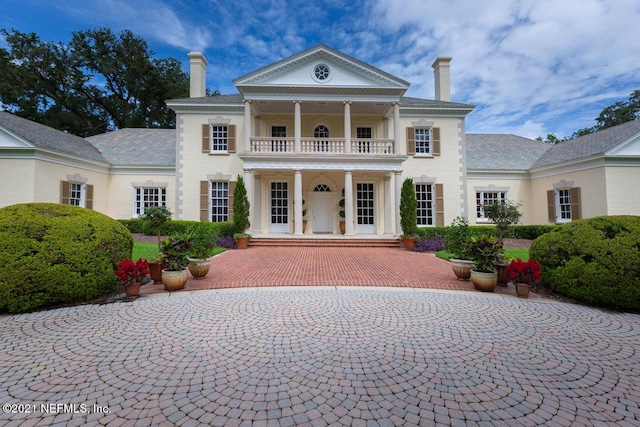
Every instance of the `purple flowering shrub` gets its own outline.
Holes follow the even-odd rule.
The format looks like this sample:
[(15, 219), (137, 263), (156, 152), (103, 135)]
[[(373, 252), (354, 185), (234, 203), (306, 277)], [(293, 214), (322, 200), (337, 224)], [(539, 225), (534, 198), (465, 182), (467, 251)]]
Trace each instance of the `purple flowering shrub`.
[(235, 239), (232, 237), (228, 236), (226, 237), (218, 237), (216, 240), (216, 246), (227, 249), (235, 249), (236, 245)]
[(429, 238), (420, 240), (416, 242), (415, 246), (414, 251), (419, 252), (433, 252), (440, 251), (444, 249), (444, 239), (440, 238), (432, 237), (434, 238)]

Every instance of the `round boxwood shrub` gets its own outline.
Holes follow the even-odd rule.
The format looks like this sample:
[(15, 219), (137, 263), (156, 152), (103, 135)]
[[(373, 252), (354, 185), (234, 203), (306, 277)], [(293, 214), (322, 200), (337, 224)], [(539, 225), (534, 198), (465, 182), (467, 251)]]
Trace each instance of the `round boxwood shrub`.
[(0, 271), (0, 312), (23, 312), (50, 305), (83, 302), (113, 292), (117, 286), (117, 278), (113, 273), (119, 261), (131, 257), (133, 242), (131, 234), (122, 224), (98, 212), (74, 206), (49, 203), (29, 203), (10, 206), (0, 209), (0, 257), (2, 261)]
[(542, 280), (557, 292), (588, 304), (636, 311), (640, 311), (640, 216), (606, 216), (588, 219), (578, 220), (565, 224), (534, 240), (529, 255), (542, 265)]

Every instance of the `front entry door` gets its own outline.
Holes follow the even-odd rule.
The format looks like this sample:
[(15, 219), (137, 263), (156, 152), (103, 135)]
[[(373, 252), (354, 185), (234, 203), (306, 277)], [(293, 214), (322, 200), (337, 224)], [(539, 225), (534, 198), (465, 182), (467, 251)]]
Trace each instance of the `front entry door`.
[(321, 192), (315, 191), (313, 194), (313, 206), (312, 210), (313, 220), (313, 233), (331, 233), (333, 230), (333, 211), (332, 207), (333, 197), (331, 192)]
[(270, 220), (269, 231), (275, 233), (289, 233), (289, 207), (288, 186), (288, 182), (273, 181), (270, 185), (271, 189), (270, 194)]
[(356, 183), (356, 232), (359, 234), (371, 234), (375, 233), (375, 211), (374, 188), (374, 183)]

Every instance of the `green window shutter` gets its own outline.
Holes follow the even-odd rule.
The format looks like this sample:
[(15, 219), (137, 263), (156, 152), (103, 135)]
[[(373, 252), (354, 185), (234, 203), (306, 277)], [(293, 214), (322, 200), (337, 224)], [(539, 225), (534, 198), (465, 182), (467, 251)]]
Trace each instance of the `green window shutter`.
[(202, 152), (205, 153), (209, 153), (210, 151), (210, 125), (208, 124), (203, 124), (202, 127)]
[(200, 221), (206, 222), (210, 222), (211, 220), (209, 213), (209, 181), (200, 181)]
[(547, 192), (548, 210), (548, 221), (554, 223), (556, 222), (556, 216), (555, 195), (555, 191), (553, 190), (548, 190)]
[(574, 187), (570, 189), (571, 205), (571, 220), (581, 219), (581, 202), (580, 187)]
[(407, 127), (406, 130), (407, 153), (407, 155), (415, 155), (416, 153), (415, 140), (415, 128), (413, 127)]
[(228, 125), (227, 134), (227, 151), (230, 153), (235, 153), (236, 151), (236, 125)]
[(444, 201), (443, 184), (439, 183), (434, 184), (435, 190), (435, 201), (436, 219), (435, 217), (436, 226), (445, 226), (444, 213)]
[(68, 205), (70, 201), (70, 183), (67, 181), (60, 181), (60, 203), (62, 204), (66, 204)]
[(435, 156), (439, 156), (441, 150), (440, 145), (440, 128), (436, 127), (432, 127), (432, 155)]
[(85, 194), (85, 208), (88, 209), (93, 210), (93, 196), (94, 192), (93, 189), (93, 185), (86, 185)]

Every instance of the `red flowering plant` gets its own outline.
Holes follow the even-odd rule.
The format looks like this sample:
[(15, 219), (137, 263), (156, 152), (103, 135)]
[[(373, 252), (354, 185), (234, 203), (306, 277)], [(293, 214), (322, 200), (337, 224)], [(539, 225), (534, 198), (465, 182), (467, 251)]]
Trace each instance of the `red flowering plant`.
[(130, 259), (125, 259), (118, 264), (118, 269), (114, 271), (114, 274), (119, 277), (121, 284), (125, 287), (132, 285), (137, 282), (142, 282), (145, 276), (149, 274), (149, 264), (147, 260), (143, 260), (140, 258), (135, 262)]
[(519, 258), (516, 260), (512, 261), (506, 268), (508, 279), (514, 283), (523, 283), (531, 285), (534, 282), (540, 279), (541, 265), (532, 258), (525, 262)]

